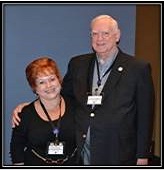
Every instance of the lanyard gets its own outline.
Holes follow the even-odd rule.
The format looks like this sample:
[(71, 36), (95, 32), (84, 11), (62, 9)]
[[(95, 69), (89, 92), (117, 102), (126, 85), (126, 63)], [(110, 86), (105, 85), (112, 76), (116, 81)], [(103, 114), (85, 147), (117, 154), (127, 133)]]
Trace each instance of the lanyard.
[(42, 108), (43, 108), (44, 111), (47, 117), (52, 128), (53, 133), (55, 136), (55, 141), (58, 141), (58, 137), (60, 125), (61, 119), (61, 98), (60, 101), (60, 113), (59, 118), (57, 122), (57, 126), (54, 125), (45, 107), (41, 101), (42, 100), (39, 100)]
[(115, 59), (106, 71), (102, 76), (100, 79), (100, 73), (98, 61), (96, 58), (97, 73), (98, 77), (97, 85), (99, 89), (99, 86), (101, 86), (102, 79), (110, 72), (116, 60), (117, 59)]

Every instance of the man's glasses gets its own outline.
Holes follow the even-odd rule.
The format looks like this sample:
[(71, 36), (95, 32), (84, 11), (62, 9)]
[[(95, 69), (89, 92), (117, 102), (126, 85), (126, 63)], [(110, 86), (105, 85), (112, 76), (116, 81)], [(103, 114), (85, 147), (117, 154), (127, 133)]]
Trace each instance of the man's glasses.
[(111, 32), (107, 31), (103, 31), (101, 32), (91, 32), (91, 36), (92, 38), (96, 38), (100, 36), (103, 38), (109, 38), (111, 36)]

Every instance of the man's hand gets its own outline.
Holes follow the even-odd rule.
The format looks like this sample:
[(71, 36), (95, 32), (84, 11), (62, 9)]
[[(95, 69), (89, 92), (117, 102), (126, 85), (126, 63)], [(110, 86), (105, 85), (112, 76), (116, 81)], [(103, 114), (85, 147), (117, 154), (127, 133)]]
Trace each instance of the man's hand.
[(21, 121), (19, 115), (18, 117), (18, 113), (22, 111), (23, 107), (28, 105), (30, 103), (22, 103), (17, 106), (16, 107), (13, 111), (12, 114), (12, 121), (11, 119), (12, 123), (11, 121), (12, 125), (12, 128), (15, 128), (13, 127), (18, 126), (20, 121)]
[(138, 158), (137, 161), (137, 165), (141, 166), (148, 165), (148, 158)]

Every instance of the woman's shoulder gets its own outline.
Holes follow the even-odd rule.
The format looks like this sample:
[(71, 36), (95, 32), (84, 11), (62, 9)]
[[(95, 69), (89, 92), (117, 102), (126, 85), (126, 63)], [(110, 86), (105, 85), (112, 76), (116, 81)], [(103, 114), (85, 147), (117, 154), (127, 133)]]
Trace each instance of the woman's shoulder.
[(72, 104), (70, 99), (68, 98), (64, 98), (65, 100), (65, 111), (62, 121), (66, 123), (63, 124), (68, 124), (68, 126), (71, 124), (73, 128), (75, 119), (75, 113), (74, 108)]
[(20, 117), (27, 117), (31, 116), (32, 112), (33, 114), (35, 110), (34, 107), (34, 101), (32, 102), (28, 105), (23, 107), (22, 111), (19, 113), (18, 113)]
[(68, 113), (68, 111), (71, 112), (72, 112), (73, 106), (73, 102), (72, 104), (73, 100), (72, 101), (69, 97), (63, 96), (63, 97), (65, 104), (65, 109)]

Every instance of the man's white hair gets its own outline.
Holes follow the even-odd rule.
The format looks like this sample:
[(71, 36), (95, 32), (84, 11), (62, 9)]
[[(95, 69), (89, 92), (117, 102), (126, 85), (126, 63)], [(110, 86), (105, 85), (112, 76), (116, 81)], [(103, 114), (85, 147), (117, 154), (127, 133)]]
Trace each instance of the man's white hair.
[(100, 15), (94, 18), (93, 19), (91, 22), (91, 30), (93, 25), (97, 20), (103, 19), (107, 19), (110, 23), (114, 32), (115, 29), (115, 31), (119, 29), (118, 26), (118, 24), (116, 20), (112, 17), (108, 15)]

